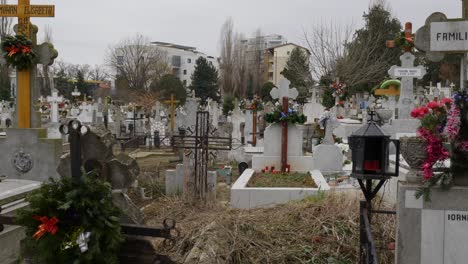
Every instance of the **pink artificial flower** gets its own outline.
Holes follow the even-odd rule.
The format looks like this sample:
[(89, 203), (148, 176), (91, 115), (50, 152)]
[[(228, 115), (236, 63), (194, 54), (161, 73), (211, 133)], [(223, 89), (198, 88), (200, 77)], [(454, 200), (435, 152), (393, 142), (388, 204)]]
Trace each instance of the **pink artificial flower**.
[(449, 105), (452, 104), (453, 100), (450, 98), (442, 98), (440, 102), (445, 105)]
[(426, 105), (426, 106), (431, 109), (435, 109), (441, 107), (441, 104), (437, 102), (433, 101), (432, 101), (430, 102)]
[(423, 107), (413, 109), (410, 114), (413, 118), (421, 119), (422, 118), (430, 112), (428, 107), (423, 106)]
[(460, 110), (456, 104), (452, 104), (447, 116), (447, 122), (443, 132), (451, 141), (455, 140), (458, 135), (460, 131), (461, 126), (460, 111)]

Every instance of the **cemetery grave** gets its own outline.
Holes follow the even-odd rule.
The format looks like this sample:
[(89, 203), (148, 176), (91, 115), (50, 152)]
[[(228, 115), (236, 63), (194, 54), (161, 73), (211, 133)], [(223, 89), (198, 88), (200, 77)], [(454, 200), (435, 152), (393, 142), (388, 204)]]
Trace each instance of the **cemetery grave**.
[(295, 187), (311, 188), (315, 188), (317, 187), (310, 173), (285, 173), (265, 172), (260, 173), (255, 173), (250, 179), (246, 187), (251, 187), (255, 188), (262, 187), (290, 187), (297, 188)]
[[(19, 20), (1, 38), (0, 78), (0, 263), (185, 263), (267, 263), (458, 264), (467, 262), (468, 227), (468, 89), (468, 0), (462, 0), (463, 18), (449, 18), (441, 12), (432, 13), (414, 35), (411, 22), (401, 25), (379, 0), (370, 4), (364, 25), (332, 55), (322, 49), (327, 59), (317, 60), (313, 42), (308, 43), (311, 50), (286, 41), (272, 48), (267, 40), (257, 59), (266, 61), (257, 67), (233, 64), (251, 61), (251, 39), (232, 44), (235, 60), (226, 59), (228, 47), (222, 47), (221, 57), (211, 57), (191, 47), (156, 41), (141, 45), (143, 53), (161, 48), (161, 59), (155, 54), (139, 55), (128, 67), (128, 50), (140, 45), (125, 45), (111, 48), (108, 60), (113, 72), (98, 73), (105, 67), (97, 66), (69, 65), (63, 61), (51, 67), (58, 55), (48, 37), (42, 45), (37, 42), (47, 31), (30, 23), (30, 17), (55, 17), (55, 5), (31, 5), (29, 0), (18, 0), (17, 4), (0, 5), (0, 18), (13, 17)], [(375, 10), (393, 25), (393, 32), (372, 34)], [(361, 36), (387, 35), (389, 40), (366, 41)], [(127, 76), (126, 67), (132, 68), (142, 80)], [(284, 52), (285, 63), (277, 59), (290, 44), (296, 48)], [(172, 49), (198, 57), (186, 58), (180, 54), (172, 55)], [(294, 55), (304, 49), (304, 58)]]

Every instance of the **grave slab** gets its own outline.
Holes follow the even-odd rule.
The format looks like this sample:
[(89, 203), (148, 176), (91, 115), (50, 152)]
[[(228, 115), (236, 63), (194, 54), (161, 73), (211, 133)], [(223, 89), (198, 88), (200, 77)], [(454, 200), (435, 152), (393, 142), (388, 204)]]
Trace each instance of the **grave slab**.
[(456, 186), (447, 191), (442, 191), (438, 189), (432, 189), (431, 203), (421, 199), (414, 199), (414, 193), (420, 186), (417, 184), (411, 184), (399, 181), (398, 188), (397, 221), (397, 250), (396, 263), (403, 264), (407, 263), (422, 264), (458, 264), (465, 263), (468, 258), (468, 251), (465, 249), (468, 244), (468, 203), (468, 188)]
[(4, 175), (12, 179), (19, 179), (39, 181), (45, 181), (51, 177), (58, 177), (57, 169), (62, 151), (62, 139), (51, 139), (47, 138), (47, 129), (25, 129), (11, 128), (7, 130), (7, 136), (4, 138), (0, 138), (0, 148), (2, 151), (2, 157), (0, 160), (0, 175)]

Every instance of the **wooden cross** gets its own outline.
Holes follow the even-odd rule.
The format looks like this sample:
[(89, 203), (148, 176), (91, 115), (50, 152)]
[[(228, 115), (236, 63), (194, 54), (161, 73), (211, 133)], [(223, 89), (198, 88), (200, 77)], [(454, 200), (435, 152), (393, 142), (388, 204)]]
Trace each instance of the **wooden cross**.
[[(54, 17), (55, 13), (55, 6), (51, 5), (30, 5), (30, 0), (18, 0), (18, 5), (0, 5), (0, 17), (18, 17), (17, 34), (26, 36), (27, 38), (31, 38), (30, 17)], [(17, 75), (18, 83), (17, 87), (18, 121), (18, 128), (31, 128), (31, 114), (30, 110), (31, 100), (31, 69), (26, 70), (18, 71)]]
[(255, 147), (257, 142), (257, 120), (258, 112), (257, 105), (255, 101), (257, 99), (254, 99), (254, 103), (250, 106), (249, 107), (245, 107), (246, 110), (250, 110), (252, 111), (253, 119), (253, 129), (252, 127), (253, 132), (251, 133), (252, 135), (252, 141), (247, 143), (251, 143), (252, 146)]
[[(289, 89), (290, 83), (287, 79), (283, 78), (280, 82), (280, 88), (273, 88), (270, 93), (270, 94), (273, 99), (277, 99), (282, 100), (282, 109), (284, 114), (288, 116), (289, 104), (289, 98), (296, 99), (299, 94), (296, 88)], [(283, 120), (282, 124), (282, 130), (281, 151), (282, 149), (281, 156), (281, 171), (284, 172), (286, 171), (287, 163), (287, 157), (288, 135), (288, 122)]]
[(174, 100), (174, 96), (172, 93), (171, 95), (171, 99), (169, 100), (164, 101), (165, 104), (169, 104), (170, 106), (170, 110), (171, 120), (170, 118), (171, 131), (172, 135), (174, 133), (174, 129), (175, 111), (175, 104), (181, 103), (180, 102), (179, 100)]

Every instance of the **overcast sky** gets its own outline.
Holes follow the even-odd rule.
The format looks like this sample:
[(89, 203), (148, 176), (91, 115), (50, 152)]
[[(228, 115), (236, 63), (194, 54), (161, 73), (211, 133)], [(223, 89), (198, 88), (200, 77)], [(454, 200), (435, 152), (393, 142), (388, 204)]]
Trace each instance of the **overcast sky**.
[[(362, 15), (368, 8), (370, 0), (202, 0), (31, 0), (31, 4), (54, 4), (56, 8), (56, 18), (31, 18), (32, 22), (42, 28), (48, 24), (52, 30), (54, 43), (59, 52), (59, 59), (69, 62), (83, 64), (102, 64), (108, 47), (122, 39), (140, 33), (155, 41), (162, 41), (197, 47), (199, 51), (215, 56), (219, 54), (218, 40), (221, 26), (227, 17), (232, 17), (237, 31), (250, 35), (259, 27), (266, 34), (282, 34), (291, 42), (302, 44), (302, 31), (321, 21), (335, 20), (342, 24), (354, 22), (357, 26), (361, 25)], [(444, 12), (449, 18), (461, 16), (461, 0), (388, 0), (394, 15), (403, 23), (407, 21), (413, 22), (414, 32), (423, 24), (428, 15), (436, 11)], [(9, 0), (9, 3), (16, 3), (16, 0)], [(40, 34), (38, 40), (43, 40)]]

